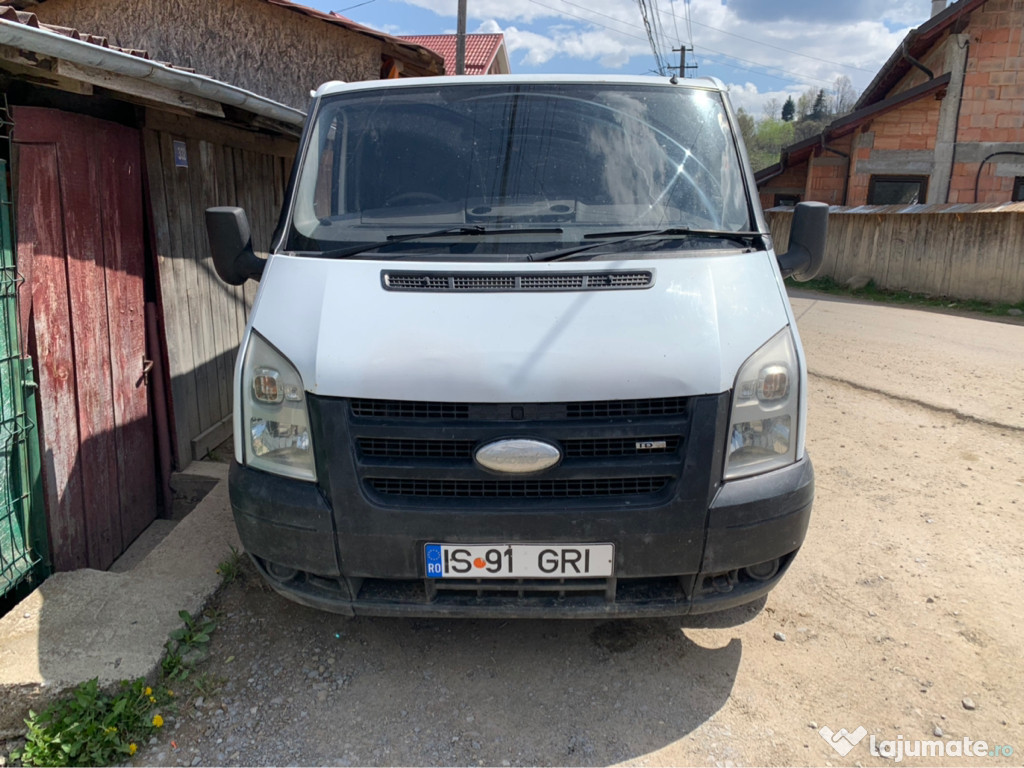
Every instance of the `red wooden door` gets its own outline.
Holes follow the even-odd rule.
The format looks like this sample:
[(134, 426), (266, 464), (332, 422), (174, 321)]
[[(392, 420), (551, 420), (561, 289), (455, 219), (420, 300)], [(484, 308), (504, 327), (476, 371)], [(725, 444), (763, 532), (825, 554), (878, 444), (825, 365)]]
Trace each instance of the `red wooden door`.
[(48, 524), (54, 566), (58, 571), (84, 567), (106, 569), (156, 516), (156, 484), (151, 416), (145, 375), (144, 240), (141, 141), (136, 129), (71, 113), (39, 108), (16, 108), (14, 137), (18, 152), (17, 229), (19, 268), (25, 279), (20, 294), (22, 342), (34, 357), (38, 383)]

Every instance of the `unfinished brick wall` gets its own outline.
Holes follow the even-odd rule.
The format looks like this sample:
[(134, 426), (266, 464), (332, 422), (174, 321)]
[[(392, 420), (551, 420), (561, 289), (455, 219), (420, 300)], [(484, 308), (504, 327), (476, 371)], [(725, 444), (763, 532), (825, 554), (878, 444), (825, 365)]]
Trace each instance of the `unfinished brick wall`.
[(846, 182), (850, 157), (852, 150), (852, 134), (836, 139), (828, 143), (829, 151), (820, 147), (809, 160), (808, 190), (807, 199), (824, 202), (833, 205), (843, 205), (849, 202), (845, 200), (846, 194)]
[[(910, 152), (934, 152), (941, 102), (931, 97), (925, 97), (876, 118), (862, 128), (854, 143), (848, 199), (847, 204), (853, 206), (867, 204), (871, 175), (931, 175), (930, 171), (923, 173), (913, 167), (909, 158), (916, 158), (920, 163), (920, 155), (909, 155)], [(879, 171), (880, 167), (886, 167), (885, 171)]]
[(801, 200), (807, 199), (806, 194), (807, 165), (806, 161), (787, 168), (782, 174), (769, 180), (759, 190), (759, 195), (762, 207), (766, 209), (774, 207), (776, 195), (798, 195)]
[[(956, 140), (962, 144), (974, 142), (1024, 144), (1024, 0), (990, 0), (972, 15), (968, 31), (970, 46)], [(963, 161), (958, 153), (954, 167), (949, 202), (1002, 202), (1010, 199), (1015, 176), (1024, 174), (1024, 157), (1005, 156), (996, 158), (982, 166), (975, 200), (975, 181), (981, 161), (990, 153), (986, 150), (982, 156)], [(1010, 145), (1007, 150), (1021, 149)]]

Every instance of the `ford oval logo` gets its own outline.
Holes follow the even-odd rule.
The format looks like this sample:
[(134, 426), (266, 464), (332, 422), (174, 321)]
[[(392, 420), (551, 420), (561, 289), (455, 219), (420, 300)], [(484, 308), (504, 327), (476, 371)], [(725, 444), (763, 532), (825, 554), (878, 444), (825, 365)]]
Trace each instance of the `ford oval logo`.
[(547, 442), (531, 439), (502, 439), (482, 445), (475, 453), (475, 459), (479, 465), (492, 471), (506, 473), (520, 474), (535, 473), (555, 466), (561, 459), (561, 452), (557, 446)]

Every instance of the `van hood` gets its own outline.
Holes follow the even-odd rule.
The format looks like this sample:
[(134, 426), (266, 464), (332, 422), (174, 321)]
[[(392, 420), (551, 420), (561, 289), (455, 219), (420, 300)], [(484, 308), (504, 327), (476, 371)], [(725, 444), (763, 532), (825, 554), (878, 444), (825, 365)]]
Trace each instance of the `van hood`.
[[(464, 264), (353, 260), (341, 261), (273, 255), (265, 271), (249, 323), (295, 365), (308, 392), (328, 396), (428, 401), (501, 402), (540, 402), (650, 398), (720, 393), (731, 388), (740, 365), (791, 319), (771, 252), (704, 254), (679, 258), (537, 264)], [(482, 292), (391, 290), (384, 286), (383, 272), (408, 272), (539, 275), (620, 271), (651, 270), (654, 284), (644, 289)]]

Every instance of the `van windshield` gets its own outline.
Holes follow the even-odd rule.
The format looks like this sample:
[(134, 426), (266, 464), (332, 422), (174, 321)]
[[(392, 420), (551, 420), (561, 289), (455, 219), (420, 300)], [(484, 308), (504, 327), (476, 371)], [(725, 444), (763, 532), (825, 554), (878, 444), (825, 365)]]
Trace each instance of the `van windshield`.
[[(356, 91), (320, 100), (296, 183), (285, 249), (312, 255), (358, 251), (361, 245), (371, 245), (365, 257), (421, 255), (472, 260), (529, 254), (630, 231), (683, 228), (705, 232), (737, 232), (750, 229), (751, 220), (738, 152), (720, 93), (693, 87), (605, 83), (471, 84), (429, 85)], [(587, 258), (611, 258), (596, 248)], [(423, 231), (429, 238), (409, 237)]]

